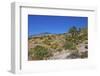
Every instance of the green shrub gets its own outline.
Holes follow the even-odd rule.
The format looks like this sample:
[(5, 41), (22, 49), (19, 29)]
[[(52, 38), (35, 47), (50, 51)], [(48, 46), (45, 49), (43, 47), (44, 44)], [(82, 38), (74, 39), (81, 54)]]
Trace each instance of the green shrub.
[(65, 51), (67, 49), (71, 50), (75, 50), (76, 49), (76, 45), (73, 43), (69, 41), (66, 41), (65, 46), (64, 44)]
[(62, 50), (62, 48), (55, 49), (59, 52), (63, 51)]
[(40, 46), (36, 46), (34, 49), (34, 57), (39, 60), (41, 60), (45, 59), (50, 56), (51, 56), (51, 54), (48, 50), (47, 48)]

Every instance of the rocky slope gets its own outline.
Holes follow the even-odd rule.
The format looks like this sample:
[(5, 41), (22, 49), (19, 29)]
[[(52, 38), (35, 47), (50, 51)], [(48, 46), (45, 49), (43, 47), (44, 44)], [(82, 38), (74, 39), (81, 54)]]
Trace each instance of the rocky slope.
[(81, 31), (74, 35), (75, 34), (70, 33), (64, 34), (66, 33), (60, 34), (46, 34), (45, 36), (45, 34), (37, 36), (32, 36), (32, 37), (28, 39), (28, 56), (29, 60), (46, 60), (51, 59), (49, 60), (54, 59), (70, 59), (83, 58), (87, 58), (88, 56), (88, 44), (87, 35), (86, 28), (84, 32), (84, 30), (81, 30)]

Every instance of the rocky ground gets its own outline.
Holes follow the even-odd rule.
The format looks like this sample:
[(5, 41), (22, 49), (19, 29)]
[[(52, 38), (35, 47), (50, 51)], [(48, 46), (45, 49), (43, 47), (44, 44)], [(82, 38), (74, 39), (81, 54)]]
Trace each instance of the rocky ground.
[[(80, 58), (80, 56), (76, 55), (71, 55), (71, 52), (67, 52), (70, 50), (65, 51), (67, 50), (62, 50), (64, 51), (54, 53), (54, 55), (48, 59), (71, 59)], [(79, 54), (83, 53), (88, 52), (88, 49), (86, 48), (87, 44), (82, 43), (77, 46), (77, 47)], [(86, 56), (86, 58), (87, 58), (87, 57)]]

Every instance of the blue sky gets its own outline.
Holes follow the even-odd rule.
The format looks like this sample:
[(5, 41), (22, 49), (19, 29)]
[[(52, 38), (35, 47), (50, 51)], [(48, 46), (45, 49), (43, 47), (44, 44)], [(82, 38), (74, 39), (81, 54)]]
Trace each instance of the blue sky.
[(31, 35), (47, 32), (52, 33), (57, 33), (55, 34), (62, 33), (68, 32), (68, 31), (72, 26), (76, 26), (78, 28), (87, 27), (88, 23), (88, 17), (83, 17), (69, 16), (54, 16), (40, 15), (28, 15), (28, 33), (29, 37)]

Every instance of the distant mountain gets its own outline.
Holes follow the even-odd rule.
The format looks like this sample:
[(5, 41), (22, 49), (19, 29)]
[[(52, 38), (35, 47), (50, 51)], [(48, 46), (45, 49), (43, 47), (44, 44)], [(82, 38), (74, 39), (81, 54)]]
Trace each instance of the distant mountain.
[(28, 36), (29, 40), (30, 39), (34, 37), (38, 37), (51, 35), (70, 35), (70, 33), (58, 33), (60, 34), (54, 33), (44, 32), (42, 33), (36, 34)]
[(44, 32), (44, 33), (35, 34), (28, 37), (29, 38), (35, 37), (39, 37), (44, 36), (53, 35), (53, 34), (48, 32)]

